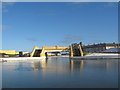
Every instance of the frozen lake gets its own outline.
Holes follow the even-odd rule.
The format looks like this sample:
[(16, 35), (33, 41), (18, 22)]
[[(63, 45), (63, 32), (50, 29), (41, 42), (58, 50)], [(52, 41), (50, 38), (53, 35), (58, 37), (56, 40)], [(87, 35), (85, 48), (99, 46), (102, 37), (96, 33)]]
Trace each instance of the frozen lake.
[(3, 88), (117, 88), (118, 86), (118, 61), (117, 59), (109, 60), (83, 60), (75, 59), (77, 60), (71, 59), (68, 58), (70, 57), (51, 57), (46, 60), (47, 59), (37, 60), (18, 61), (15, 61), (1, 62), (2, 64)]

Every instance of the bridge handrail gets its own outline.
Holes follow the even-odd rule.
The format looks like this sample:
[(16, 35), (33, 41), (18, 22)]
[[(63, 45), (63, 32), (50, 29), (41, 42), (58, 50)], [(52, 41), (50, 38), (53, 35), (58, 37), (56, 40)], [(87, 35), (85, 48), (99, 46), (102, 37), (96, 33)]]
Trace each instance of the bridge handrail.
[(70, 48), (56, 48), (58, 49), (54, 48), (43, 48), (46, 50), (65, 50)]
[(63, 47), (70, 47), (70, 45), (59, 46), (58, 45), (54, 46), (43, 46), (43, 48), (52, 48), (50, 47), (54, 48), (58, 47), (57, 48), (61, 47), (65, 48)]

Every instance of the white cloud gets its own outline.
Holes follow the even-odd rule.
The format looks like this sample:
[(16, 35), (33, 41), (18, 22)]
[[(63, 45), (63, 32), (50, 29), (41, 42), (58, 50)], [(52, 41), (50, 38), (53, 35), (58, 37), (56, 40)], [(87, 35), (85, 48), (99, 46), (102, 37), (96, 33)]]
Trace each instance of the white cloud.
[(9, 28), (9, 26), (4, 25), (0, 25), (0, 30), (3, 30)]
[(73, 36), (70, 35), (65, 37), (64, 37), (63, 41), (60, 42), (66, 44), (67, 44), (75, 42), (79, 42), (83, 39), (79, 36), (75, 36), (71, 35)]
[(31, 38), (27, 38), (26, 40), (31, 41), (38, 41), (38, 39), (33, 37), (29, 37)]
[(0, 30), (4, 29), (3, 28), (2, 24), (0, 27)]

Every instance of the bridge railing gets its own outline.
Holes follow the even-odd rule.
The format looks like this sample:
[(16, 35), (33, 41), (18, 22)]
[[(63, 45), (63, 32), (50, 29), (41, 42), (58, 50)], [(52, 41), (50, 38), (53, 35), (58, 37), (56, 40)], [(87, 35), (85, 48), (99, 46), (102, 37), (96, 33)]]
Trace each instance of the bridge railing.
[(42, 47), (46, 50), (60, 50), (69, 49), (71, 47), (68, 45), (61, 46), (55, 45), (57, 46), (44, 46)]

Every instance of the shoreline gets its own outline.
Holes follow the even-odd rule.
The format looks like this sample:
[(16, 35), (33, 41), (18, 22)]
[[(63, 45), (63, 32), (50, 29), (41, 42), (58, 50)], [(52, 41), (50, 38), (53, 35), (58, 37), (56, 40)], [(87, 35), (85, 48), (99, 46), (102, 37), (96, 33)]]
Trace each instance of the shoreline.
[(87, 60), (99, 60), (103, 59), (107, 60), (112, 59), (120, 59), (120, 57), (118, 56), (83, 56), (81, 57), (77, 56), (75, 57), (71, 57), (69, 58), (74, 59)]
[[(101, 53), (97, 54), (95, 52), (94, 54), (90, 54), (85, 56), (74, 56), (74, 57), (69, 57), (69, 56), (52, 56), (50, 57), (51, 58), (51, 57), (67, 57), (71, 59), (79, 59), (79, 60), (102, 60), (102, 59), (109, 60), (110, 59), (111, 60), (111, 59), (120, 59), (120, 57), (119, 56), (120, 54), (114, 54), (114, 55), (113, 54), (110, 55), (111, 54), (107, 55), (107, 54), (101, 54)], [(42, 60), (42, 59), (46, 59), (46, 57), (7, 57), (7, 58), (0, 58), (0, 62), (7, 62), (7, 61), (27, 61), (27, 60)], [(48, 58), (49, 58), (49, 57)]]
[(20, 61), (33, 60), (34, 59), (39, 60), (46, 59), (46, 57), (12, 57), (8, 58), (0, 58), (0, 62), (9, 61)]

